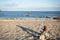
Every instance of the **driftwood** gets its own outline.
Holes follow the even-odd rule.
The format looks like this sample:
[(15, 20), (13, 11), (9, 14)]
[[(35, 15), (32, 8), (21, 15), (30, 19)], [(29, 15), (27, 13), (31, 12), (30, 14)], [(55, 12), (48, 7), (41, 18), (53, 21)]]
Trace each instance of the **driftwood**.
[(31, 35), (32, 36), (28, 36), (23, 39), (23, 40), (29, 37), (33, 36), (33, 39), (36, 40), (40, 40), (40, 35), (45, 32), (44, 31), (46, 31), (46, 27), (44, 26), (43, 30), (42, 28), (43, 31), (37, 32), (31, 29), (23, 27), (24, 26), (15, 25), (20, 28), (24, 31)]

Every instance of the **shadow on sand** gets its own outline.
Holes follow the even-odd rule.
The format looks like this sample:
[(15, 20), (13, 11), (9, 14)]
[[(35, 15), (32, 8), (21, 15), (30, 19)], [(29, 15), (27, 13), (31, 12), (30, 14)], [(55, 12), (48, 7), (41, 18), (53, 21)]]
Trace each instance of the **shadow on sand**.
[(60, 36), (59, 38), (55, 38), (58, 40), (60, 40)]
[(15, 25), (20, 28), (24, 31), (31, 35), (32, 36), (26, 36), (23, 40), (29, 37), (33, 36), (33, 40), (40, 40), (40, 36), (43, 32), (44, 34), (45, 28), (42, 29), (42, 31), (38, 32), (37, 32), (31, 29), (23, 27), (24, 26)]

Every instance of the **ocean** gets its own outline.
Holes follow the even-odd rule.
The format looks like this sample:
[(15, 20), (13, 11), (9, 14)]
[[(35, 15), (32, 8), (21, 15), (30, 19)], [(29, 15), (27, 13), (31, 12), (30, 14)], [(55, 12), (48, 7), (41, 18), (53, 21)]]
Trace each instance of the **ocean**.
[(47, 16), (49, 17), (60, 16), (60, 11), (0, 11), (0, 18), (39, 18)]

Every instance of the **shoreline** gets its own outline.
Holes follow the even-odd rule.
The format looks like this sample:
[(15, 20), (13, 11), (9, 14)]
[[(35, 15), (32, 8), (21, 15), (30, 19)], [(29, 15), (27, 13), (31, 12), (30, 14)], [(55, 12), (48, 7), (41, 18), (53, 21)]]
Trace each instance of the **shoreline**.
[(24, 19), (29, 20), (27, 19), (32, 20), (55, 20), (51, 18), (0, 18), (1, 19), (13, 20), (20, 19)]
[(45, 19), (37, 18), (11, 18), (13, 19), (9, 18), (0, 18), (0, 21), (26, 21), (24, 20), (29, 21), (59, 21), (60, 23), (60, 20), (52, 19), (47, 19), (43, 18)]

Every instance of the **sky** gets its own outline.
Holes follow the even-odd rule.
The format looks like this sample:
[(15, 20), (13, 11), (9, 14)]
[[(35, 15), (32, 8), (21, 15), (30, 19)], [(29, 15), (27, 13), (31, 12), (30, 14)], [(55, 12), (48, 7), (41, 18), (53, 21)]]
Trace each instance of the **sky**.
[(60, 0), (0, 0), (0, 10), (5, 11), (60, 11)]

